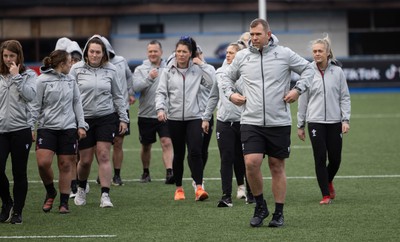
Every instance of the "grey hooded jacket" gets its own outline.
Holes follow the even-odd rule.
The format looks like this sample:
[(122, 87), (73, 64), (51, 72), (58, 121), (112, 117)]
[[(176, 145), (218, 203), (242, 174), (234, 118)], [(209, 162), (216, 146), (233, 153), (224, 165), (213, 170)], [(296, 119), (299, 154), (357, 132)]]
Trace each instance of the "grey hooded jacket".
[[(162, 59), (159, 67), (153, 66), (149, 60), (144, 60), (142, 65), (137, 66), (133, 74), (133, 88), (134, 92), (140, 92), (138, 116), (145, 118), (157, 118), (157, 114), (155, 104), (156, 89), (157, 89), (161, 73), (166, 67), (166, 62)], [(154, 79), (149, 78), (149, 72), (154, 68), (158, 68), (159, 76)]]
[[(239, 122), (241, 117), (242, 107), (236, 105), (229, 101), (227, 97), (224, 95), (223, 91), (220, 87), (219, 81), (220, 82), (228, 65), (224, 63), (216, 72), (216, 77), (217, 81), (213, 84), (207, 104), (205, 111), (203, 114), (202, 120), (206, 120), (209, 121), (216, 107), (218, 108), (217, 115), (217, 120), (224, 122)], [(236, 85), (239, 83), (237, 81)]]
[(201, 119), (204, 108), (204, 104), (202, 104), (202, 91), (200, 87), (201, 85), (210, 90), (213, 84), (215, 76), (215, 70), (211, 69), (207, 64), (201, 65), (193, 64), (192, 60), (190, 60), (188, 68), (184, 74), (180, 72), (176, 65), (176, 60), (173, 60), (161, 74), (158, 87), (156, 91), (156, 110), (168, 110), (168, 119), (172, 120), (181, 121), (197, 119)]
[(54, 69), (50, 68), (46, 69), (43, 65), (41, 68), (41, 74), (37, 79), (37, 94), (35, 99), (32, 103), (33, 109), (33, 117), (37, 122), (37, 128), (42, 129), (63, 130), (75, 128), (83, 128), (88, 131), (89, 127), (88, 124), (84, 121), (84, 117), (80, 94), (76, 81), (71, 75), (58, 73)]
[(10, 75), (4, 76), (0, 74), (0, 133), (10, 132), (33, 127), (29, 122), (31, 118), (31, 112), (29, 104), (36, 96), (36, 81), (37, 75), (33, 70), (27, 69), (26, 71), (13, 77)]
[(340, 67), (330, 60), (326, 69), (325, 68), (324, 76), (322, 76), (315, 62), (312, 62), (312, 65), (315, 70), (315, 74), (310, 87), (304, 94), (300, 96), (298, 103), (297, 124), (297, 128), (303, 128), (306, 122), (321, 123), (327, 123), (350, 122), (351, 106), (350, 96), (345, 75), (341, 67)]
[[(117, 112), (120, 120), (129, 124), (129, 121), (126, 110), (126, 101), (123, 96), (122, 88), (118, 80), (119, 76), (115, 66), (109, 62), (107, 62), (101, 66), (96, 68), (92, 67), (83, 60), (71, 66), (70, 74), (76, 79), (81, 95), (82, 104), (85, 118), (96, 118), (105, 116)], [(93, 35), (88, 41), (88, 42), (93, 38), (98, 38), (102, 41), (102, 37), (98, 35)], [(83, 51), (85, 60), (87, 53), (86, 54), (87, 42)]]
[(295, 86), (303, 92), (307, 90), (315, 72), (309, 62), (288, 48), (278, 45), (278, 40), (273, 34), (268, 44), (260, 50), (251, 45), (247, 48), (237, 53), (233, 61), (226, 71), (220, 83), (226, 97), (229, 98), (235, 90), (234, 83), (241, 77), (243, 82), (242, 87), (243, 94), (246, 98), (246, 102), (243, 106), (243, 110), (241, 118), (241, 124), (257, 125), (263, 127), (289, 126), (292, 124), (290, 106), (283, 99), (285, 95), (290, 90), (291, 76), (291, 71), (301, 75)]
[(123, 95), (126, 101), (126, 107), (125, 105), (126, 110), (129, 110), (129, 95), (134, 95), (132, 88), (133, 84), (132, 73), (129, 67), (128, 63), (124, 57), (117, 55), (108, 40), (104, 37), (102, 37), (103, 42), (106, 44), (106, 47), (109, 53), (110, 53), (114, 56), (110, 56), (110, 62), (115, 65), (118, 73), (119, 79), (120, 84), (122, 89)]

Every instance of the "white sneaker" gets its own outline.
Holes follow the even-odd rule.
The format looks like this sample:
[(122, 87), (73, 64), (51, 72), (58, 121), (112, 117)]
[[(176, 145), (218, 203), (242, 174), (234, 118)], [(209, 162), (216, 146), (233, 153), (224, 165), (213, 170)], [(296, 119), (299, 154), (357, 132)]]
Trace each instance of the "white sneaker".
[(103, 192), (105, 193), (102, 193), (100, 205), (101, 208), (108, 208), (113, 207), (113, 203), (112, 205), (109, 195), (110, 194)]
[(80, 187), (78, 187), (76, 195), (74, 199), (74, 201), (75, 205), (80, 206), (85, 205), (86, 203), (86, 194), (84, 189)]
[(87, 182), (85, 190), (85, 193), (89, 193), (90, 189), (89, 183)]
[[(198, 191), (197, 190), (197, 187), (195, 182), (196, 181), (192, 180), (192, 187), (194, 188), (194, 192)], [(205, 190), (204, 181), (203, 179), (202, 186), (203, 190)]]
[(77, 193), (75, 193), (71, 191), (69, 197), (70, 199), (75, 198)]
[(245, 185), (240, 185), (237, 190), (237, 199), (246, 199), (246, 189)]

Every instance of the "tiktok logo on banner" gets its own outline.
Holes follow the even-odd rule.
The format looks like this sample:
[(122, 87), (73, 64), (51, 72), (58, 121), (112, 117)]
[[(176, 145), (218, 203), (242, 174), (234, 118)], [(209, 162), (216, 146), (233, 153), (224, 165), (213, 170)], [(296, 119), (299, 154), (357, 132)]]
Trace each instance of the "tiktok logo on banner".
[(318, 132), (314, 129), (310, 132), (312, 132), (312, 136), (315, 137), (316, 137), (316, 132)]

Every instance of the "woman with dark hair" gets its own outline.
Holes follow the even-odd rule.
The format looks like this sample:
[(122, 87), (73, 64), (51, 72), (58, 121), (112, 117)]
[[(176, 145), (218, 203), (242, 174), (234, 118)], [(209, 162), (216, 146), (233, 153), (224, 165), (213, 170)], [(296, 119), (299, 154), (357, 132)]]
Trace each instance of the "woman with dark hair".
[(208, 198), (208, 193), (202, 188), (203, 174), (202, 146), (203, 140), (203, 132), (201, 126), (202, 109), (201, 104), (202, 93), (200, 87), (203, 86), (210, 90), (213, 84), (215, 76), (215, 70), (211, 69), (203, 62), (194, 63), (193, 60), (196, 56), (197, 45), (193, 38), (184, 35), (177, 43), (175, 50), (175, 58), (170, 61), (166, 69), (161, 73), (158, 87), (156, 93), (156, 107), (158, 120), (162, 122), (168, 121), (169, 128), (174, 151), (173, 168), (176, 183), (175, 200), (185, 200), (185, 195), (182, 184), (185, 153), (186, 145), (188, 150), (188, 161), (192, 176), (196, 184), (195, 201), (202, 201)]
[[(31, 130), (32, 125), (29, 122), (31, 115), (29, 104), (36, 96), (36, 74), (33, 70), (27, 69), (24, 65), (24, 60), (22, 46), (17, 40), (7, 40), (2, 43), (0, 47), (1, 58), (0, 59), (0, 195), (2, 202), (2, 207), (0, 215), (0, 222), (10, 222), (13, 224), (22, 224), (22, 211), (24, 207), (28, 188), (27, 173), (27, 165), (29, 153), (33, 138)], [(11, 196), (9, 188), (10, 184), (5, 172), (7, 159), (9, 154), (11, 154), (12, 171), (14, 183), (13, 189), (14, 201)]]
[(33, 114), (38, 123), (37, 128), (36, 156), (38, 165), (39, 173), (46, 190), (46, 195), (42, 210), (47, 213), (52, 209), (53, 203), (57, 193), (53, 183), (54, 175), (51, 167), (54, 155), (57, 154), (59, 173), (59, 182), (60, 200), (59, 213), (64, 214), (69, 213), (68, 201), (69, 197), (71, 179), (70, 172), (71, 168), (74, 164), (77, 151), (77, 140), (85, 137), (88, 129), (88, 125), (84, 120), (81, 98), (77, 83), (73, 77), (68, 74), (72, 65), (71, 55), (66, 50), (54, 50), (49, 56), (44, 58), (43, 65), (40, 69), (41, 73), (37, 80), (37, 96), (33, 104)]
[(120, 83), (117, 79), (118, 77), (116, 67), (110, 63), (105, 43), (100, 35), (94, 35), (87, 42), (83, 52), (84, 61), (76, 63), (71, 69), (70, 74), (75, 77), (80, 90), (85, 120), (89, 125), (90, 128), (87, 133), (87, 137), (79, 141), (79, 148), (80, 160), (78, 164), (78, 181), (79, 187), (74, 201), (77, 206), (86, 205), (86, 195), (85, 190), (90, 171), (91, 166), (95, 153), (99, 166), (99, 177), (101, 188), (101, 194), (100, 207), (104, 208), (113, 207), (109, 196), (112, 174), (110, 159), (110, 152), (113, 141), (117, 133), (121, 135), (127, 131), (127, 124), (129, 121), (125, 106), (125, 101)]

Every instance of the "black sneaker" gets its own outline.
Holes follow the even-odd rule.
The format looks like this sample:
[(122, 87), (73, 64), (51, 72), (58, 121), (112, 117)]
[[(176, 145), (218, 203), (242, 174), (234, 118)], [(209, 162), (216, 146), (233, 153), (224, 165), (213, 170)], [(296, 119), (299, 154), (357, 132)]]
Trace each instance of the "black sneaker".
[(0, 222), (2, 223), (6, 223), (10, 222), (12, 216), (13, 210), (13, 203), (9, 203), (7, 204), (3, 204), (2, 208), (1, 209), (0, 218)]
[(151, 178), (149, 174), (150, 173), (143, 173), (140, 180), (141, 183), (146, 183), (151, 182)]
[(11, 219), (10, 223), (13, 224), (22, 224), (22, 215), (19, 213), (14, 212), (11, 218)]
[(263, 224), (263, 220), (269, 215), (269, 212), (266, 203), (265, 199), (261, 205), (257, 204), (256, 205), (253, 218), (250, 221), (250, 225), (253, 227), (259, 227)]
[(166, 177), (165, 184), (175, 184), (175, 179), (173, 173), (171, 172), (172, 173), (167, 173)]
[(246, 204), (251, 204), (255, 203), (255, 199), (252, 193), (250, 192), (248, 192), (246, 198)]
[(114, 176), (112, 180), (112, 184), (115, 186), (121, 186), (125, 184), (123, 183), (121, 177), (119, 176), (114, 175)]
[(284, 218), (283, 213), (273, 213), (273, 217), (268, 226), (271, 227), (280, 227), (284, 225)]
[(219, 202), (218, 203), (217, 207), (233, 207), (233, 205), (232, 200), (230, 196), (223, 196)]

